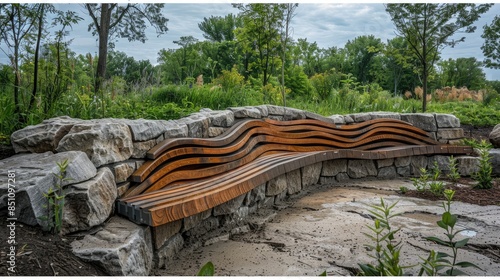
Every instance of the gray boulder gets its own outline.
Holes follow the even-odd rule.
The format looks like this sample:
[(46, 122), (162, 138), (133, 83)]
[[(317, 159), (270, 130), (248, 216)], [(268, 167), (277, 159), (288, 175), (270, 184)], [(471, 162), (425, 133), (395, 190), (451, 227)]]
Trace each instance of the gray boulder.
[(270, 180), (267, 184), (266, 192), (266, 196), (273, 196), (279, 194), (283, 192), (287, 189), (287, 181), (286, 174), (284, 174)]
[(460, 128), (460, 121), (456, 116), (449, 114), (435, 114), (436, 121), (438, 129), (439, 128)]
[(66, 178), (72, 179), (63, 182), (63, 186), (82, 182), (88, 180), (96, 175), (96, 169), (85, 153), (78, 151), (72, 151), (55, 154), (48, 152), (37, 154), (27, 154), (17, 155), (0, 161), (0, 195), (0, 209), (7, 207), (8, 195), (8, 170), (13, 172), (10, 174), (15, 174), (15, 198), (16, 205), (15, 216), (20, 222), (31, 225), (35, 225), (39, 224), (43, 226), (47, 223), (40, 218), (47, 215), (47, 210), (43, 206), (47, 204), (47, 200), (43, 195), (49, 192), (49, 188), (55, 188), (58, 183), (54, 174), (59, 174), (58, 163), (68, 159), (69, 164), (66, 171)]
[(87, 181), (77, 184), (69, 186), (66, 191), (64, 208), (63, 209), (63, 220), (62, 233), (67, 233), (89, 229), (104, 222), (110, 216), (117, 194), (117, 189), (114, 177), (110, 169), (105, 167), (100, 169), (95, 177)]
[(349, 160), (348, 163), (348, 167), (347, 174), (352, 178), (363, 178), (369, 176), (377, 176), (378, 172), (374, 162), (371, 160)]
[(427, 113), (418, 113), (416, 114), (410, 113), (406, 114), (401, 114), (401, 120), (404, 121), (411, 123), (414, 126), (422, 129), (426, 131), (433, 132), (437, 131), (437, 127), (435, 118), (433, 114)]
[(94, 165), (98, 167), (105, 164), (119, 162), (130, 158), (134, 150), (131, 133), (129, 127), (122, 123), (116, 123), (109, 120), (91, 121), (90, 122), (75, 124), (69, 132), (61, 140), (56, 150), (57, 152), (76, 151), (76, 150), (85, 152)]
[(258, 108), (247, 106), (249, 107), (233, 107), (227, 108), (233, 112), (235, 118), (252, 118), (257, 119), (261, 118), (262, 115), (260, 110)]
[(495, 148), (500, 148), (500, 124), (497, 124), (490, 133), (489, 135), (489, 139), (492, 144)]
[(302, 181), (302, 188), (304, 188), (318, 183), (321, 174), (322, 166), (322, 162), (319, 162), (314, 164), (306, 166), (302, 168), (301, 167)]
[(133, 141), (145, 141), (155, 139), (164, 133), (168, 128), (168, 122), (164, 120), (152, 120), (138, 119), (136, 120), (123, 120), (123, 122), (129, 126), (132, 136)]
[(153, 267), (153, 252), (151, 234), (150, 228), (137, 225), (127, 220), (115, 216), (105, 225), (104, 229), (98, 232), (94, 235), (87, 235), (81, 240), (76, 240), (71, 243), (72, 251), (75, 255), (85, 261), (93, 263), (101, 267), (109, 274), (113, 276), (149, 276)]

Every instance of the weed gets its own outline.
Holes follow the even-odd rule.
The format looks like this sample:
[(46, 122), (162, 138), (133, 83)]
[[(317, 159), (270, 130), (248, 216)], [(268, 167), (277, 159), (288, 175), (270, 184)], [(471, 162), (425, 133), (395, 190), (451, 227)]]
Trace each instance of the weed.
[(489, 154), (489, 149), (484, 146), (477, 149), (479, 154), (479, 170), (472, 176), (474, 180), (478, 180), (478, 184), (473, 188), (482, 189), (489, 189), (493, 187), (492, 180), (492, 170), (491, 157)]
[(433, 174), (432, 180), (433, 179), (429, 184), (429, 188), (430, 192), (436, 196), (440, 196), (443, 194), (444, 188), (444, 183), (438, 180), (440, 176), (441, 172), (438, 164), (435, 160), (434, 163), (432, 170)]
[(408, 188), (404, 186), (401, 186), (400, 188), (400, 192), (403, 194), (405, 194), (408, 190)]
[(461, 177), (459, 172), (458, 171), (458, 164), (456, 158), (455, 158), (452, 156), (450, 156), (449, 159), (449, 166), (450, 172), (447, 176), (452, 182), (456, 183), (460, 178)]
[(418, 192), (422, 192), (426, 191), (427, 187), (427, 184), (430, 177), (430, 175), (427, 170), (427, 169), (422, 167), (422, 168), (419, 169), (421, 174), (419, 178), (411, 178), (413, 184)]

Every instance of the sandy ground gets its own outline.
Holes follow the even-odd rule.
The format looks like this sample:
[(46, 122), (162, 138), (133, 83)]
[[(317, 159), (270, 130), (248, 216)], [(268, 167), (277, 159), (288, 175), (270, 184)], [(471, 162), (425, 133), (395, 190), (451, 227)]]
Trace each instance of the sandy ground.
[[(374, 222), (368, 212), (369, 206), (380, 202), (380, 197), (389, 202), (399, 201), (393, 212), (403, 214), (391, 220), (394, 227), (402, 227), (396, 237), (403, 242), (401, 262), (405, 265), (414, 265), (420, 262), (419, 256), (426, 257), (431, 249), (444, 251), (450, 253), (447, 249), (425, 240), (425, 236), (442, 236), (443, 230), (436, 226), (442, 212), (441, 202), (400, 196), (395, 192), (402, 186), (413, 187), (409, 180), (393, 180), (387, 181), (375, 180), (350, 182), (348, 186), (344, 184), (318, 186), (289, 201), (278, 211), (268, 213), (258, 218), (268, 221), (260, 227), (243, 234), (221, 237), (221, 241), (199, 248), (185, 249), (162, 270), (157, 270), (156, 275), (195, 275), (201, 266), (209, 261), (214, 262), (217, 276), (311, 276), (318, 275), (325, 271), (330, 275), (356, 275), (359, 263), (369, 263), (373, 261), (369, 256), (370, 252), (365, 244), (374, 244), (362, 233), (369, 233), (367, 226)], [(457, 237), (461, 239), (467, 237), (471, 238), (466, 248), (459, 251), (459, 260), (472, 262), (480, 266), (484, 271), (471, 268), (463, 270), (472, 275), (500, 276), (500, 206), (481, 206), (456, 202), (452, 207), (454, 213), (460, 215), (456, 229), (468, 229)], [(420, 266), (404, 270), (415, 276)]]

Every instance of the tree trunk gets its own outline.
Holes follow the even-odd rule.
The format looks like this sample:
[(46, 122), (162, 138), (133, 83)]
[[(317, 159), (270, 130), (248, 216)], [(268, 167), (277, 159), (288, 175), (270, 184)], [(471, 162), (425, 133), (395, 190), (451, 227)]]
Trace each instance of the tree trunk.
[(424, 63), (423, 68), (423, 85), (422, 108), (422, 112), (424, 113), (426, 112), (427, 98), (427, 86), (428, 74), (427, 63)]
[(41, 5), (40, 12), (38, 16), (38, 29), (37, 38), (34, 57), (34, 68), (33, 85), (33, 89), (29, 104), (28, 110), (32, 110), (33, 106), (37, 92), (38, 78), (39, 51), (40, 45), (40, 44), (43, 28), (43, 21), (45, 4), (39, 4)]
[(95, 88), (94, 90), (97, 95), (100, 89), (105, 78), (106, 72), (107, 51), (108, 45), (108, 39), (109, 31), (111, 16), (111, 11), (109, 8), (109, 4), (104, 4), (104, 2), (101, 6), (101, 10), (100, 27), (98, 30), (99, 38), (99, 54), (97, 68), (96, 73)]

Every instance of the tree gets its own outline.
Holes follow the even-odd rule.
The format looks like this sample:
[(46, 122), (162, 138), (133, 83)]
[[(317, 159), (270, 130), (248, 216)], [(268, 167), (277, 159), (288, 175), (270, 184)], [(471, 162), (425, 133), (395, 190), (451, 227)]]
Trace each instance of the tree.
[(466, 33), (472, 33), (476, 28), (472, 24), (493, 5), (491, 4), (445, 4), (423, 3), (421, 4), (388, 4), (385, 6), (395, 26), (397, 33), (405, 38), (420, 62), (420, 72), (422, 76), (423, 93), (422, 104), (422, 111), (425, 112), (427, 103), (426, 99), (429, 73), (437, 60), (439, 52), (446, 46), (454, 46), (460, 42), (464, 41), (465, 37), (457, 39), (451, 38), (457, 31), (462, 30)]
[(400, 83), (405, 72), (411, 71), (412, 54), (409, 48), (406, 40), (402, 37), (398, 37), (400, 36), (394, 38), (387, 41), (387, 45), (383, 51), (385, 58), (386, 64), (386, 68), (389, 73), (390, 78), (393, 86), (395, 96), (398, 92), (398, 87)]
[(282, 91), (283, 105), (286, 111), (285, 81), (285, 64), (287, 49), (287, 44), (290, 39), (291, 26), (290, 26), (292, 18), (295, 16), (295, 11), (298, 5), (297, 3), (289, 3), (285, 4), (280, 4), (283, 10), (283, 17), (280, 28), (281, 29), (280, 36), (282, 50), (281, 51), (281, 58), (282, 62), (281, 69), (281, 81)]
[(182, 61), (180, 62), (181, 72), (181, 81), (184, 81), (185, 78), (194, 74), (194, 70), (197, 66), (196, 63), (190, 64), (189, 65), (188, 60), (195, 63), (196, 58), (193, 59), (193, 55), (196, 56), (199, 54), (193, 51), (193, 47), (199, 40), (191, 36), (181, 36), (179, 40), (172, 42), (182, 47), (181, 48), (182, 56)]
[(498, 69), (500, 68), (500, 16), (496, 15), (494, 19), (490, 25), (485, 25), (483, 28), (483, 33), (481, 37), (485, 39), (485, 41), (481, 48), (485, 57), (486, 57), (484, 61), (486, 67)]
[(165, 4), (129, 4), (122, 6), (116, 4), (101, 3), (103, 4), (84, 4), (93, 22), (89, 25), (88, 31), (93, 30), (93, 35), (98, 35), (99, 48), (98, 61), (96, 72), (95, 86), (94, 91), (98, 93), (106, 74), (106, 67), (108, 47), (113, 45), (112, 38), (126, 38), (130, 41), (139, 41), (143, 43), (147, 40), (145, 33), (146, 25), (146, 21), (155, 28), (158, 36), (162, 35), (168, 31), (167, 25), (168, 19), (163, 16), (161, 10)]
[(203, 33), (203, 37), (208, 40), (215, 42), (231, 41), (235, 39), (234, 34), (235, 29), (242, 26), (241, 18), (232, 14), (229, 14), (224, 17), (218, 16), (211, 16), (207, 19), (205, 16), (203, 22), (199, 23), (198, 26)]
[(450, 59), (443, 61), (437, 62), (440, 69), (440, 77), (441, 87), (447, 86), (466, 87), (469, 89), (473, 89), (478, 90), (484, 87), (486, 81), (485, 74), (482, 69), (482, 63), (475, 58), (471, 57), (469, 58), (464, 58)]
[(349, 54), (350, 70), (349, 72), (355, 76), (359, 82), (366, 84), (368, 82), (369, 70), (374, 56), (383, 49), (383, 45), (380, 39), (376, 38), (372, 35), (365, 35), (357, 37), (352, 41), (348, 41), (345, 46), (345, 48)]

